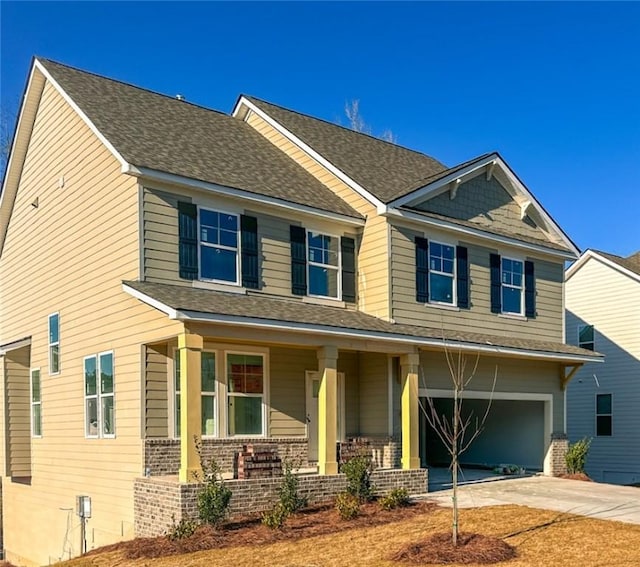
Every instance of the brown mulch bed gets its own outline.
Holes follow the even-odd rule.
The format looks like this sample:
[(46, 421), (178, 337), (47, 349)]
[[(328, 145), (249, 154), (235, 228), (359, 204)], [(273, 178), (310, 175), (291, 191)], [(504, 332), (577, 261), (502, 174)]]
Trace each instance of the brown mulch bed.
[(437, 533), (419, 542), (409, 544), (389, 558), (393, 562), (416, 564), (491, 564), (512, 559), (517, 556), (516, 549), (499, 538), (470, 533), (458, 533), (458, 545), (454, 546), (452, 542), (452, 533), (448, 533)]
[(563, 474), (559, 475), (559, 478), (574, 480), (579, 480), (584, 481), (593, 482), (591, 478), (589, 477), (584, 473), (573, 473), (571, 474)]
[(436, 504), (429, 502), (415, 502), (406, 507), (385, 511), (375, 502), (361, 504), (359, 516), (351, 520), (342, 520), (333, 505), (311, 507), (290, 516), (281, 529), (271, 529), (263, 525), (259, 517), (252, 517), (234, 522), (229, 522), (219, 529), (201, 525), (192, 536), (173, 541), (166, 536), (151, 538), (137, 538), (133, 540), (121, 542), (91, 551), (87, 555), (109, 551), (120, 550), (126, 559), (153, 558), (213, 549), (218, 549), (239, 546), (256, 546), (317, 536), (336, 533), (351, 529), (371, 527), (407, 519), (419, 515), (428, 513), (437, 508)]

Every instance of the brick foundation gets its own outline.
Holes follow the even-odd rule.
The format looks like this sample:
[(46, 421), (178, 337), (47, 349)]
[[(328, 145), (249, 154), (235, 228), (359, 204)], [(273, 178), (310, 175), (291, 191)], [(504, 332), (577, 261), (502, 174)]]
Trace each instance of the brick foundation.
[[(223, 473), (234, 473), (234, 456), (243, 451), (243, 445), (252, 444), (264, 446), (268, 445), (276, 447), (278, 456), (281, 460), (288, 459), (293, 463), (295, 468), (308, 467), (307, 438), (264, 438), (248, 439), (202, 439), (202, 445), (203, 457), (205, 464), (213, 457)], [(162, 476), (178, 474), (180, 463), (180, 439), (146, 439), (145, 444), (145, 469), (150, 476)]]
[[(177, 523), (183, 518), (197, 518), (197, 495), (201, 487), (201, 484), (179, 484), (176, 477), (150, 477), (135, 479), (134, 493), (135, 534), (139, 537), (151, 537), (164, 534), (172, 524), (172, 515)], [(230, 507), (231, 517), (268, 510), (277, 500), (277, 491), (282, 481), (282, 477), (264, 479), (230, 480), (225, 482), (232, 492)], [(404, 487), (411, 494), (421, 494), (427, 492), (427, 469), (408, 470), (394, 469), (373, 471), (372, 482), (377, 494), (386, 494), (395, 488)], [(329, 501), (346, 488), (346, 479), (343, 474), (322, 476), (318, 475), (299, 475), (299, 494), (307, 497), (310, 505)]]
[(566, 434), (560, 433), (561, 434), (555, 433), (551, 435), (551, 443), (549, 451), (550, 455), (550, 459), (549, 461), (550, 467), (549, 474), (552, 476), (556, 476), (567, 473), (567, 469), (565, 457), (567, 452), (569, 443)]

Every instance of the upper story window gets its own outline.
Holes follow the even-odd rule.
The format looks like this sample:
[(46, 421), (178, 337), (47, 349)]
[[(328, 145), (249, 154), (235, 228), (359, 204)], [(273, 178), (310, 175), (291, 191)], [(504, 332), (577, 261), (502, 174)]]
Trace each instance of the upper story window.
[(105, 437), (115, 437), (114, 373), (113, 352), (105, 352), (98, 355), (89, 356), (84, 359), (85, 420), (85, 436), (90, 438)]
[(234, 285), (241, 285), (248, 288), (259, 288), (258, 240), (257, 219), (251, 216), (234, 214), (206, 208), (198, 208), (194, 203), (178, 202), (179, 256), (179, 274), (181, 278), (191, 280), (200, 278), (210, 281)]
[(201, 208), (199, 212), (199, 237), (200, 277), (204, 279), (235, 284), (239, 283), (238, 275), (239, 271), (239, 224), (237, 215), (210, 210)]
[(308, 296), (342, 300), (346, 302), (355, 302), (356, 298), (355, 239), (346, 236), (340, 237), (306, 229), (302, 226), (290, 225), (291, 256), (291, 277), (292, 291), (293, 295)]
[(490, 293), (492, 313), (502, 313), (508, 315), (525, 316), (533, 319), (536, 315), (536, 295), (534, 265), (532, 261), (515, 259), (501, 256), (497, 254), (490, 254), (490, 278), (491, 286)]
[(579, 347), (593, 351), (595, 350), (594, 329), (594, 325), (580, 325), (578, 328), (578, 345)]
[(596, 436), (612, 436), (612, 394), (596, 394)]
[(41, 402), (41, 392), (40, 369), (31, 369), (30, 374), (31, 406), (31, 433), (32, 437), (42, 437), (42, 425)]
[(334, 236), (308, 231), (307, 236), (308, 268), (309, 295), (333, 298), (340, 298), (340, 258), (339, 239)]
[(49, 352), (49, 374), (56, 374), (60, 372), (60, 320), (59, 313), (55, 313), (48, 316), (48, 322)]
[(523, 262), (521, 261), (502, 257), (501, 273), (502, 293), (502, 313), (523, 315)]
[(466, 247), (447, 244), (416, 237), (415, 242), (416, 278), (416, 300), (421, 303), (425, 303), (455, 306), (462, 308), (469, 308), (470, 302), (468, 251)]

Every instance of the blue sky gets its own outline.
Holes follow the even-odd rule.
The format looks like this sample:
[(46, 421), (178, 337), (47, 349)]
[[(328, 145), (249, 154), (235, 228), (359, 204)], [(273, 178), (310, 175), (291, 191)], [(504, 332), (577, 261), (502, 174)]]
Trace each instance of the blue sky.
[(410, 3), (176, 2), (1, 2), (0, 103), (4, 116), (16, 114), (32, 55), (39, 55), (171, 95), (183, 94), (187, 100), (228, 112), (241, 92), (328, 120), (345, 122), (344, 103), (359, 98), (362, 115), (375, 134), (390, 129), (400, 143), (453, 165), (492, 150), (498, 150), (537, 198), (580, 248), (595, 248), (626, 256), (640, 249), (640, 3), (437, 2)]

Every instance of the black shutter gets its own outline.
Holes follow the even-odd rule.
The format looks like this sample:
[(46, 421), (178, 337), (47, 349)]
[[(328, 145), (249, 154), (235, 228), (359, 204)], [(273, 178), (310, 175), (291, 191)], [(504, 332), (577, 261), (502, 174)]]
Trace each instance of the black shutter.
[(536, 312), (536, 293), (535, 284), (534, 263), (530, 261), (525, 261), (524, 266), (525, 292), (525, 316), (531, 318), (535, 318)]
[(290, 225), (291, 261), (292, 293), (296, 295), (306, 295), (307, 291), (306, 270), (306, 231), (304, 227)]
[(178, 202), (179, 245), (179, 276), (184, 279), (193, 280), (198, 278), (198, 254), (197, 215), (197, 208), (195, 204), (184, 202)]
[(469, 276), (468, 253), (467, 248), (462, 246), (456, 246), (456, 258), (457, 268), (456, 272), (457, 280), (457, 304), (459, 308), (469, 308)]
[(496, 313), (501, 313), (501, 257), (497, 254), (490, 254), (490, 282), (491, 288), (490, 292), (491, 302), (491, 312)]
[(419, 237), (415, 237), (416, 278), (416, 301), (422, 303), (427, 303), (429, 300), (428, 283), (429, 275), (428, 240), (420, 237)]
[(356, 302), (356, 286), (355, 253), (355, 242), (353, 238), (347, 237), (341, 237), (341, 244), (342, 268), (342, 299), (346, 302)]
[(258, 252), (257, 219), (251, 216), (242, 215), (240, 220), (241, 230), (241, 261), (242, 285), (247, 288), (258, 289), (259, 285)]

